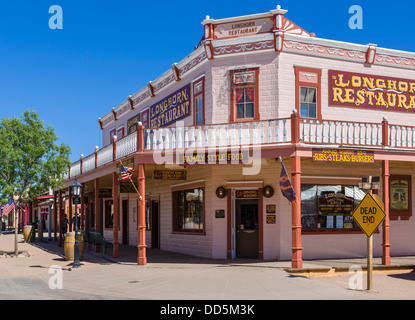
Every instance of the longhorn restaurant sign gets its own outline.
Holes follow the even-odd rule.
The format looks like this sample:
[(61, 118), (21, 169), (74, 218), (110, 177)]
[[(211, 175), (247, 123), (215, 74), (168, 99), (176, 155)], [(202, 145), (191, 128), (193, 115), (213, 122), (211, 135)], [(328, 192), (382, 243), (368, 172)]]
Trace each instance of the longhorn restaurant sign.
[(404, 79), (355, 73), (333, 70), (329, 70), (328, 74), (329, 90), (329, 105), (336, 106), (358, 107), (359, 108), (396, 111), (401, 112), (415, 112), (415, 80)]
[(150, 112), (150, 128), (165, 127), (191, 115), (191, 106), (190, 83), (157, 103), (153, 105), (149, 108)]

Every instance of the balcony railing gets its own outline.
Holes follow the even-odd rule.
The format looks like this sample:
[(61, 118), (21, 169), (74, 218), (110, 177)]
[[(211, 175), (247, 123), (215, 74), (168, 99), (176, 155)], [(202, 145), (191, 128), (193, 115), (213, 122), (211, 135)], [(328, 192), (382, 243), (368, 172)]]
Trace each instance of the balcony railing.
[(234, 147), (293, 144), (317, 146), (325, 145), (330, 146), (349, 146), (379, 148), (379, 149), (390, 148), (415, 149), (415, 127), (390, 124), (386, 119), (380, 123), (352, 122), (333, 120), (324, 120), (300, 119), (297, 113), (293, 113), (291, 118), (286, 118), (262, 121), (187, 127), (178, 125), (170, 128), (145, 129), (141, 125), (137, 131), (119, 140), (115, 139), (113, 143), (101, 149), (96, 148), (94, 153), (72, 164), (64, 178), (66, 180), (91, 171), (97, 168), (136, 153), (149, 153), (162, 151), (171, 152), (176, 149), (199, 148)]
[(189, 127), (178, 126), (174, 128), (146, 129), (144, 135), (144, 150), (148, 151), (178, 149), (195, 148), (237, 146), (284, 143), (291, 142), (290, 119), (286, 118), (284, 119), (268, 120), (264, 121), (227, 124), (212, 125)]

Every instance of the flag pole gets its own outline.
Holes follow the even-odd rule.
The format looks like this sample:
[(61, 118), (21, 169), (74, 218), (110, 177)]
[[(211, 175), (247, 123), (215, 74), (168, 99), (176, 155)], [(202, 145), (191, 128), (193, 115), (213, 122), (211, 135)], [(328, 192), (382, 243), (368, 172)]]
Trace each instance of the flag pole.
[[(140, 201), (142, 200), (142, 197), (138, 191), (130, 176), (129, 175), (129, 179), (137, 193)], [(123, 166), (122, 162), (120, 161), (122, 160), (119, 161), (122, 166)]]

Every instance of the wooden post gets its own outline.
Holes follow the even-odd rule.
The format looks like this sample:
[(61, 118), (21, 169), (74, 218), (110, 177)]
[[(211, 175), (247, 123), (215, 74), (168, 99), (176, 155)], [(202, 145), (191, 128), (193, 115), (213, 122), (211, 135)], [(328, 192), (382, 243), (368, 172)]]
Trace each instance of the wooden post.
[[(142, 197), (141, 201), (138, 196), (138, 235), (139, 239), (138, 248), (138, 254), (137, 265), (145, 265), (147, 264), (145, 235), (146, 231), (145, 220), (145, 171), (144, 164), (140, 163), (138, 165), (138, 192)], [(139, 122), (137, 130), (138, 130), (137, 135), (138, 143), (137, 145), (138, 153), (142, 153), (144, 150), (144, 126)]]
[(70, 187), (68, 188), (69, 198), (68, 215), (70, 216), (68, 217), (69, 223), (69, 232), (72, 232), (72, 217), (73, 213), (72, 208), (73, 199), (72, 194), (72, 188)]
[(58, 212), (57, 203), (57, 193), (58, 192), (54, 191), (54, 199), (53, 203), (54, 213), (54, 242), (57, 242), (57, 216)]
[(100, 232), (100, 216), (99, 218), (100, 212), (100, 202), (99, 193), (100, 183), (99, 178), (96, 178), (94, 182), (95, 196), (94, 202), (95, 212), (95, 232)]
[[(367, 290), (372, 290), (373, 284), (373, 235), (371, 235), (371, 236), (367, 238)], [(371, 184), (372, 182), (372, 176), (368, 176), (368, 183)], [(371, 189), (367, 192), (372, 195), (372, 189)]]
[(15, 234), (14, 251), (16, 258), (18, 254), (18, 242), (17, 238), (18, 232), (18, 221), (16, 209), (16, 205), (13, 210), (14, 221), (15, 227)]
[(373, 236), (371, 236), (367, 238), (367, 290), (372, 290), (373, 284)]
[(113, 234), (113, 257), (118, 259), (119, 255), (119, 242), (118, 237), (119, 221), (118, 190), (118, 176), (117, 172), (113, 172), (113, 203)]
[(85, 218), (85, 212), (84, 214), (85, 208), (84, 198), (85, 196), (85, 186), (82, 182), (81, 191), (81, 212), (79, 213), (80, 219), (80, 226), (77, 226), (81, 229), (79, 230), (85, 230), (85, 222), (84, 224)]
[(59, 190), (59, 247), (62, 247), (62, 240), (63, 242), (62, 235), (62, 229), (63, 211), (62, 194), (62, 190)]
[(292, 185), (294, 190), (296, 194), (296, 199), (292, 203), (292, 268), (302, 269), (303, 267), (302, 253), (301, 234), (302, 227), (301, 224), (301, 157), (297, 156), (291, 157), (291, 165)]
[(390, 176), (389, 169), (389, 160), (384, 160), (382, 165), (383, 191), (383, 195), (384, 211), (386, 216), (383, 222), (383, 236), (382, 243), (383, 247), (382, 264), (385, 265), (391, 265), (390, 249), (389, 228), (390, 230), (389, 209), (390, 194), (389, 181)]

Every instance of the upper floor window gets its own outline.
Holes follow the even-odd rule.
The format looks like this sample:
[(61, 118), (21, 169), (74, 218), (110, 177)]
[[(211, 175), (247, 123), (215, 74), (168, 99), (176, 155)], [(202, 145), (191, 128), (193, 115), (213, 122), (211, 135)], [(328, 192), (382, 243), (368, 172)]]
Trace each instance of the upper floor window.
[(205, 121), (204, 116), (204, 77), (194, 82), (193, 86), (194, 108), (194, 124), (197, 125), (204, 125)]
[(301, 117), (310, 118), (316, 118), (317, 116), (317, 88), (301, 87), (300, 88), (300, 115)]
[(245, 68), (241, 69), (235, 69), (230, 72), (231, 78), (231, 103), (230, 118), (231, 122), (255, 120), (259, 120), (259, 101), (258, 97), (259, 86), (258, 84), (259, 68)]
[(302, 118), (318, 119), (322, 119), (321, 112), (321, 70), (317, 69), (313, 69), (301, 67), (295, 67), (296, 81), (296, 108)]

